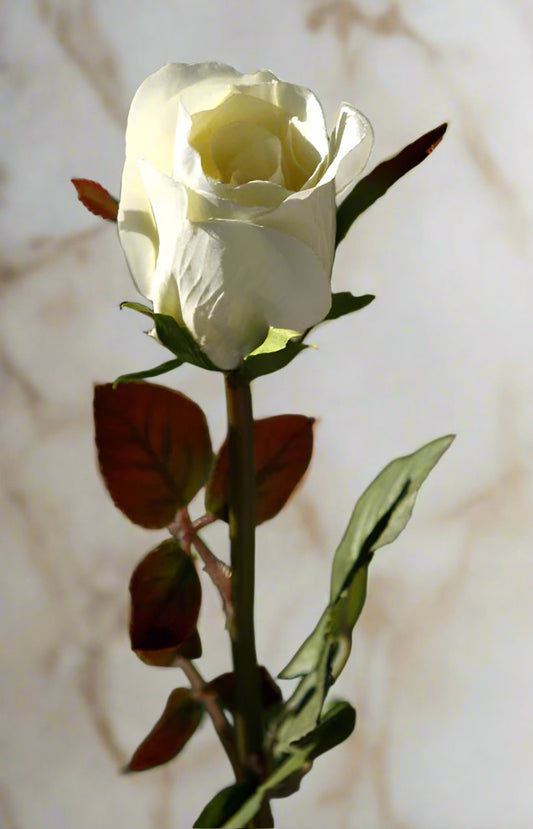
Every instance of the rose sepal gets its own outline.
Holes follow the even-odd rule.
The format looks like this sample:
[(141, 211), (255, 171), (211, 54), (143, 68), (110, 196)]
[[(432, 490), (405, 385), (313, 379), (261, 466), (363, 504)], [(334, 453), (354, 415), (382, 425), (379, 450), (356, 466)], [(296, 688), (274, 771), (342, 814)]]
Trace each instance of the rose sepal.
[(208, 370), (221, 372), (222, 370), (213, 364), (197, 343), (187, 328), (178, 324), (174, 318), (165, 314), (159, 314), (141, 303), (125, 301), (121, 303), (121, 308), (128, 308), (150, 317), (154, 323), (154, 329), (147, 332), (150, 336), (154, 336), (158, 341), (179, 358), (182, 362), (186, 362)]

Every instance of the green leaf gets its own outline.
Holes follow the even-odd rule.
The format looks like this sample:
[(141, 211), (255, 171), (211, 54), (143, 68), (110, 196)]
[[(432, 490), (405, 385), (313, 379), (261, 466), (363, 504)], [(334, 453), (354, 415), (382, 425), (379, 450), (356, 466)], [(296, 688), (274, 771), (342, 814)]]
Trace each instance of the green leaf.
[(236, 783), (221, 790), (205, 807), (193, 825), (193, 829), (215, 829), (224, 825), (227, 820), (231, 819), (232, 815), (240, 809), (240, 808), (252, 794), (255, 787), (253, 783), (247, 782)]
[(454, 436), (448, 435), (431, 442), (412, 454), (394, 460), (381, 472), (357, 502), (342, 540), (335, 554), (332, 572), (330, 600), (335, 601), (342, 591), (354, 565), (362, 554), (371, 552), (395, 540), (406, 525), (412, 513), (419, 489), (429, 473), (453, 441)]
[(307, 747), (296, 751), (277, 767), (267, 780), (263, 782), (238, 810), (231, 815), (221, 826), (225, 829), (241, 829), (248, 824), (259, 811), (266, 797), (270, 795), (276, 788), (280, 786), (292, 775), (300, 770), (306, 763), (311, 752), (311, 748)]
[(256, 355), (275, 353), (285, 348), (288, 342), (297, 338), (301, 338), (301, 333), (293, 330), (270, 327), (267, 336), (261, 345), (245, 357), (245, 361)]
[(347, 701), (337, 700), (328, 705), (316, 729), (300, 741), (298, 747), (313, 746), (309, 759), (313, 760), (345, 741), (353, 732), (356, 722), (356, 711)]
[(314, 630), (281, 673), (282, 678), (303, 677), (279, 717), (276, 740), (278, 752), (285, 750), (314, 728), (329, 689), (339, 676), (351, 652), (353, 629), (362, 611), (366, 597), (368, 568), (376, 549), (393, 541), (405, 526), (411, 515), (419, 488), (433, 467), (452, 442), (454, 436), (446, 436), (430, 443), (411, 455), (395, 460), (382, 471), (358, 501), (333, 561), (330, 602)]
[(197, 343), (188, 329), (181, 325), (172, 317), (168, 315), (155, 313), (149, 307), (137, 302), (122, 302), (121, 308), (126, 307), (148, 316), (153, 320), (157, 339), (183, 362), (189, 363), (211, 371), (223, 371), (212, 363)]
[(125, 307), (136, 311), (153, 319), (154, 314), (153, 310), (148, 306), (141, 303), (135, 302), (125, 301), (120, 304), (120, 309)]
[(337, 221), (336, 246), (344, 239), (355, 220), (379, 198), (384, 195), (395, 182), (425, 159), (435, 149), (442, 139), (448, 126), (444, 123), (419, 138), (403, 149), (400, 153), (380, 164), (366, 176), (359, 181), (337, 210)]
[(178, 359), (167, 361), (154, 368), (132, 373), (121, 375), (113, 382), (113, 388), (115, 388), (122, 383), (135, 381), (153, 377), (169, 372), (183, 364), (183, 360)]
[[(338, 701), (329, 708), (314, 731), (296, 746), (292, 747), (292, 754), (284, 757), (272, 773), (233, 815), (221, 825), (227, 829), (238, 829), (248, 824), (258, 812), (264, 800), (286, 795), (285, 787), (288, 780), (299, 772), (305, 772), (309, 770), (313, 760), (323, 753), (331, 749), (349, 737), (355, 725), (355, 710), (346, 702)], [(208, 823), (194, 825), (208, 826)]]
[(369, 295), (355, 296), (348, 292), (332, 293), (332, 303), (328, 315), (324, 318), (323, 322), (337, 319), (343, 316), (357, 311), (367, 306), (375, 299), (375, 295)]
[(238, 369), (239, 373), (251, 380), (274, 372), (283, 368), (291, 362), (296, 356), (309, 347), (301, 341), (289, 340), (286, 346), (278, 351), (267, 353), (260, 353), (248, 356), (243, 363)]
[(305, 675), (314, 669), (317, 663), (321, 651), (323, 647), (323, 643), (331, 624), (331, 615), (329, 606), (324, 612), (319, 622), (313, 631), (300, 647), (285, 668), (278, 674), (279, 678), (286, 679), (290, 679)]
[[(315, 665), (302, 678), (292, 695), (286, 703), (278, 719), (275, 744), (275, 749), (277, 754), (291, 750), (292, 745), (304, 737), (314, 729), (319, 719), (328, 692), (333, 682), (330, 668), (331, 658), (336, 649), (336, 640), (328, 634), (322, 641), (322, 645), (314, 651), (315, 659)], [(331, 611), (328, 607), (326, 612), (329, 626), (331, 619)]]
[[(256, 378), (282, 369), (304, 350), (311, 346), (302, 341), (315, 326), (312, 327), (302, 334), (288, 330), (271, 328), (268, 336), (261, 346), (245, 358), (243, 365), (239, 368), (239, 372), (250, 379)], [(355, 296), (348, 292), (340, 292), (332, 294), (332, 304), (329, 312), (325, 319), (317, 324), (338, 318), (361, 309), (372, 302), (375, 297), (371, 295)]]

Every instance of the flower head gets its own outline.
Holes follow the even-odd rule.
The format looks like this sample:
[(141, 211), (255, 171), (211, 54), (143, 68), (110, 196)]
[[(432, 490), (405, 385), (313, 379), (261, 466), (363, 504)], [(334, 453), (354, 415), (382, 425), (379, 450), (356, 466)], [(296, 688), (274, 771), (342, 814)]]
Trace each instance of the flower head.
[(118, 218), (120, 240), (133, 277), (141, 293), (154, 302), (154, 312), (170, 315), (188, 328), (213, 363), (225, 370), (233, 369), (264, 340), (270, 327), (304, 331), (325, 317), (331, 302), (330, 279), (335, 247), (336, 197), (354, 183), (367, 161), (374, 137), (368, 120), (349, 104), (342, 104), (329, 138), (321, 106), (312, 91), (282, 81), (266, 70), (244, 76), (231, 67), (216, 63), (168, 64), (147, 78), (140, 86), (131, 104), (126, 133), (126, 154)]

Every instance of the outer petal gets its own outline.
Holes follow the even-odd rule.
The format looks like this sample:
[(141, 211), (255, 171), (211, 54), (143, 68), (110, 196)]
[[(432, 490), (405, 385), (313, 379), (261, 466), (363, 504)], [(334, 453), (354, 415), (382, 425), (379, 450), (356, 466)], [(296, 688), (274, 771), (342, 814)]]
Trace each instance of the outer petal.
[(233, 68), (224, 64), (216, 63), (184, 64), (172, 63), (166, 65), (148, 77), (138, 89), (131, 104), (126, 131), (126, 155), (135, 158), (146, 158), (159, 169), (168, 174), (172, 173), (173, 161), (174, 137), (178, 108), (180, 101), (190, 110), (187, 101), (194, 101), (197, 109), (202, 109), (214, 106), (223, 99), (233, 84), (241, 75)]
[(337, 196), (341, 196), (353, 184), (366, 165), (373, 145), (373, 131), (370, 123), (365, 116), (349, 104), (343, 103), (339, 109), (334, 127), (330, 138), (329, 157), (329, 165), (319, 181), (320, 184), (335, 179), (335, 183)]
[(335, 248), (336, 213), (335, 206), (335, 188), (332, 180), (317, 187), (293, 193), (278, 207), (254, 219), (255, 224), (275, 229), (299, 239), (311, 249), (321, 264), (324, 272), (329, 278), (333, 263)]
[(297, 238), (273, 229), (235, 221), (214, 221), (200, 224), (187, 223), (175, 251), (174, 272), (178, 285), (184, 322), (213, 362), (224, 370), (235, 368), (243, 358), (262, 342), (270, 326), (302, 331), (322, 319), (328, 312), (331, 301), (329, 276), (311, 249)]
[(204, 63), (195, 65), (179, 64), (168, 64), (151, 75), (141, 84), (134, 97), (130, 108), (126, 132), (126, 158), (123, 174), (118, 219), (118, 231), (131, 273), (141, 293), (146, 295), (150, 289), (157, 255), (158, 239), (147, 195), (140, 176), (137, 164), (138, 159), (143, 158), (165, 173), (172, 174), (176, 120), (180, 98), (189, 87), (198, 87), (194, 93), (196, 101), (209, 100), (208, 90), (215, 85), (218, 101), (241, 74), (231, 67), (216, 63)]
[(162, 173), (146, 161), (140, 161), (139, 168), (141, 177), (149, 198), (159, 237), (159, 245), (157, 261), (152, 280), (145, 295), (153, 301), (155, 310), (173, 316), (177, 321), (181, 321), (181, 306), (177, 284), (173, 272), (174, 253), (179, 240), (183, 233), (187, 212), (187, 193), (184, 186)]

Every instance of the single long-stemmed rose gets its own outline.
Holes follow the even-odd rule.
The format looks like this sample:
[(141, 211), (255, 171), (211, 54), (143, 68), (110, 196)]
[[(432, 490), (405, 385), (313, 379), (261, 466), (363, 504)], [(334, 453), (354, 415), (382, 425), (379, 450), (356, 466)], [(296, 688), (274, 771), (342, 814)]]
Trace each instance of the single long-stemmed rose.
[[(96, 442), (101, 473), (116, 505), (134, 522), (148, 528), (168, 528), (171, 538), (151, 551), (137, 566), (130, 582), (132, 649), (149, 665), (182, 667), (192, 687), (174, 689), (159, 721), (133, 755), (127, 770), (139, 771), (168, 761), (182, 750), (207, 711), (231, 764), (236, 781), (210, 800), (194, 826), (273, 827), (270, 800), (293, 793), (318, 756), (348, 737), (355, 726), (355, 711), (347, 701), (328, 702), (327, 695), (350, 655), (352, 633), (365, 601), (369, 566), (376, 550), (394, 540), (409, 519), (420, 486), (451, 441), (450, 435), (388, 465), (360, 498), (333, 560), (329, 601), (317, 625), (279, 677), (300, 679), (287, 701), (266, 670), (257, 664), (254, 629), (255, 526), (279, 513), (305, 472), (312, 456), (313, 419), (291, 414), (253, 421), (251, 380), (284, 367), (306, 347), (305, 338), (314, 326), (366, 307), (374, 297), (331, 292), (331, 273), (335, 250), (355, 219), (412, 167), (420, 163), (441, 140), (446, 124), (427, 133), (354, 185), (367, 161), (374, 137), (368, 120), (349, 104), (342, 104), (329, 136), (320, 104), (310, 90), (282, 81), (266, 70), (245, 76), (226, 64), (168, 64), (143, 82), (132, 101), (126, 133), (126, 155), (119, 203), (98, 183), (73, 178), (81, 200), (93, 213), (118, 223), (119, 237), (137, 288), (153, 304), (123, 303), (153, 319), (153, 334), (174, 356), (158, 367), (125, 375), (95, 390)], [(184, 362), (224, 374), (228, 422), (228, 438), (214, 458), (206, 420), (198, 406), (180, 393), (139, 381), (176, 369)], [(203, 652), (197, 627), (202, 592), (192, 553), (196, 551), (220, 595), (232, 646), (233, 670), (206, 682), (193, 663)], [(229, 522), (231, 568), (213, 553), (198, 533), (215, 519)], [(206, 514), (193, 521), (188, 504), (203, 485), (206, 489)]]

